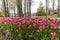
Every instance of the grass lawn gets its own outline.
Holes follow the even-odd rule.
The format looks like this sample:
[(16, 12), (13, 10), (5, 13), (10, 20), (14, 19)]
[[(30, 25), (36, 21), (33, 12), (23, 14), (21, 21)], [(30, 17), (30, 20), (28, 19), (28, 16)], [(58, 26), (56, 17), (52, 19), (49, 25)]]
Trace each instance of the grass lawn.
[(60, 16), (59, 18), (57, 14), (53, 14), (55, 15), (51, 15), (43, 16), (32, 16), (33, 18), (38, 17), (50, 18), (56, 19), (60, 19)]

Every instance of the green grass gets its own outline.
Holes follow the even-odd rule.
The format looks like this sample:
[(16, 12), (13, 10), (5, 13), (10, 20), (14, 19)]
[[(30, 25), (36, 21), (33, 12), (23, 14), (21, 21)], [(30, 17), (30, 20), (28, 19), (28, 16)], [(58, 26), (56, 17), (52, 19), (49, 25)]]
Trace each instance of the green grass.
[(50, 18), (56, 19), (60, 19), (60, 16), (59, 18), (57, 14), (51, 14), (53, 15), (41, 16), (32, 16), (32, 18), (39, 17)]
[(52, 18), (58, 18), (58, 15), (56, 14), (52, 15), (47, 15), (47, 17)]

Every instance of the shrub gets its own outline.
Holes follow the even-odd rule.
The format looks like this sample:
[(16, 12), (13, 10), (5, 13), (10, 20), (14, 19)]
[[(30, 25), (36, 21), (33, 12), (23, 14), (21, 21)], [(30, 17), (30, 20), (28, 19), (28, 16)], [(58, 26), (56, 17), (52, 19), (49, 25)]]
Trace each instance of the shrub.
[(39, 16), (46, 16), (46, 13), (44, 7), (42, 3), (40, 3), (39, 8), (38, 7), (36, 15)]

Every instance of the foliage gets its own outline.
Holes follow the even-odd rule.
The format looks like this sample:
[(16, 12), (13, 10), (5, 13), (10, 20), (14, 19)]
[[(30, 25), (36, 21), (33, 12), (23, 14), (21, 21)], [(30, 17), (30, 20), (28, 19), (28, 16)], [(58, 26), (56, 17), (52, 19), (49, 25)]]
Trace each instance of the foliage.
[(45, 10), (42, 4), (43, 3), (40, 3), (39, 8), (38, 7), (36, 15), (39, 16), (46, 16)]
[(0, 12), (0, 17), (3, 16), (4, 16), (4, 12)]
[[(15, 40), (15, 38), (23, 40), (60, 40), (59, 37), (60, 39), (60, 20), (49, 18), (21, 18), (17, 17), (19, 18), (13, 17), (14, 18), (5, 17), (7, 18), (3, 17), (5, 18), (1, 17), (0, 20), (0, 29), (4, 30), (6, 32), (11, 34), (12, 36), (11, 40), (12, 39), (14, 38)], [(14, 20), (14, 21), (13, 22), (13, 20)]]

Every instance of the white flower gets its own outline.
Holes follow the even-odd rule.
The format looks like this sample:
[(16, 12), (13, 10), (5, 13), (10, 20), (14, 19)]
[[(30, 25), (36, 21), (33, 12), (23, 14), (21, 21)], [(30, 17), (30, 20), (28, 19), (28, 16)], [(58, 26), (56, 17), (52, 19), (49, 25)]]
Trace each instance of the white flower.
[(40, 32), (38, 29), (37, 32)]
[(60, 26), (57, 28), (60, 29)]

